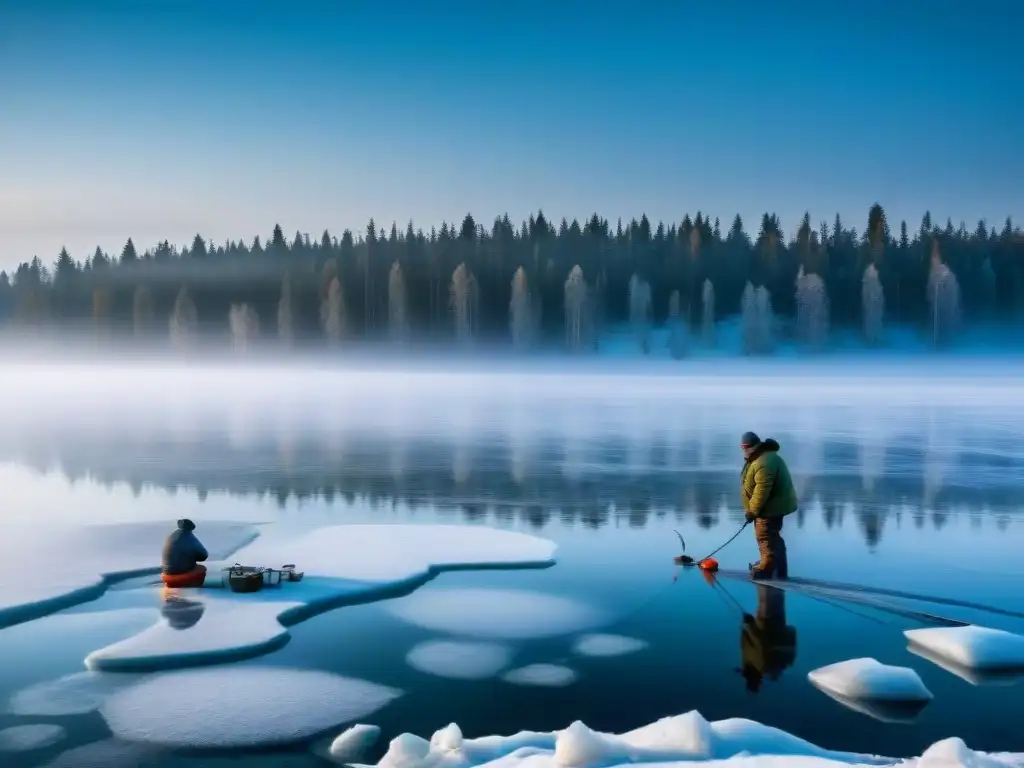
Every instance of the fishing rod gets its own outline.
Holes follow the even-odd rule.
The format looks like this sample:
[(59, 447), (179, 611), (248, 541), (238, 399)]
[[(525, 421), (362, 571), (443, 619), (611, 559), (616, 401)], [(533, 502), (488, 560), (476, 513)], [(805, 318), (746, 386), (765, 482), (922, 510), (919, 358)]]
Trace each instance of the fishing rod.
[[(738, 530), (727, 540), (720, 546), (714, 550), (708, 555), (696, 561), (688, 555), (682, 554), (675, 557), (675, 562), (680, 565), (690, 567), (695, 565), (702, 570), (713, 572), (718, 570), (718, 562), (714, 558), (715, 555), (735, 540), (745, 529), (750, 524), (750, 520), (745, 520)], [(679, 538), (683, 549), (685, 552), (685, 542), (679, 531), (674, 531)]]

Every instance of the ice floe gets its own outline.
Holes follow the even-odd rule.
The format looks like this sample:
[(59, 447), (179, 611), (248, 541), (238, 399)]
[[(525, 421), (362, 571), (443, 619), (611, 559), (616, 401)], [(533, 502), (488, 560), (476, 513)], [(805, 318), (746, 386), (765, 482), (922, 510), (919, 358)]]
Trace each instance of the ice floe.
[(858, 658), (840, 662), (813, 670), (807, 676), (815, 686), (847, 698), (892, 701), (930, 701), (933, 697), (917, 673), (909, 668), (883, 664), (872, 658)]
[(335, 738), (330, 745), (328, 754), (331, 758), (340, 762), (352, 762), (361, 759), (376, 743), (380, 736), (381, 730), (377, 725), (358, 724), (350, 727)]
[[(287, 628), (326, 610), (348, 604), (372, 601), (409, 593), (443, 570), (485, 568), (546, 567), (552, 564), (556, 545), (548, 540), (521, 533), (482, 527), (443, 525), (344, 525), (317, 529), (292, 539), (267, 536), (235, 554), (232, 559), (247, 564), (276, 566), (294, 562), (306, 575), (302, 581), (239, 596), (224, 589), (180, 590), (181, 596), (205, 607), (197, 621), (187, 629), (177, 629), (165, 618), (138, 634), (90, 653), (86, 663), (90, 669), (112, 671), (149, 671), (213, 663), (255, 656), (273, 650), (288, 640)], [(223, 565), (211, 563), (211, 570)]]
[(637, 652), (647, 647), (648, 643), (642, 640), (614, 634), (592, 634), (579, 637), (573, 646), (573, 652), (578, 655), (593, 657), (609, 657), (625, 655)]
[(376, 768), (470, 768), (487, 764), (493, 768), (608, 768), (615, 766), (642, 764), (659, 768), (686, 768), (696, 763), (715, 768), (829, 768), (833, 766), (870, 766), (889, 765), (904, 768), (1018, 768), (1024, 765), (1024, 755), (979, 753), (971, 750), (958, 738), (946, 739), (931, 746), (920, 758), (903, 759), (828, 750), (778, 729), (749, 720), (736, 718), (708, 723), (696, 710), (617, 735), (595, 732), (577, 720), (564, 730), (551, 732), (520, 732), (514, 735), (465, 738), (455, 724), (436, 732), (430, 741), (406, 732), (394, 738)]
[(549, 687), (566, 687), (576, 681), (577, 676), (574, 670), (561, 665), (545, 663), (536, 663), (512, 670), (501, 677), (506, 682), (515, 685)]
[(54, 744), (65, 738), (66, 734), (64, 727), (53, 724), (33, 724), (29, 725), (13, 726), (0, 730), (0, 752), (23, 752), (45, 748)]
[[(112, 581), (159, 571), (162, 545), (166, 536), (175, 529), (175, 522), (156, 523), (147, 522), (73, 527), (63, 527), (28, 525), (6, 526), (0, 548), (0, 628), (31, 620), (100, 596)], [(224, 558), (259, 535), (256, 527), (244, 524), (203, 521), (198, 524), (198, 533), (213, 558)]]
[(1024, 671), (1024, 636), (1002, 630), (974, 625), (957, 627), (938, 627), (903, 631), (911, 646), (926, 651), (927, 657), (936, 657), (962, 668), (984, 672), (1001, 672)]
[(810, 682), (840, 704), (873, 718), (885, 722), (912, 722), (932, 699), (932, 694), (915, 671), (908, 668), (883, 664), (872, 658), (858, 658), (840, 662), (813, 670), (807, 675)]
[(480, 680), (490, 678), (507, 666), (512, 656), (511, 649), (502, 644), (489, 642), (453, 641), (428, 641), (417, 645), (407, 655), (406, 660), (409, 665), (420, 671), (446, 678), (469, 680)]
[(206, 670), (187, 670), (153, 675), (109, 697), (99, 709), (113, 735), (121, 740), (175, 748), (237, 748), (288, 744), (303, 740), (337, 726), (374, 713), (401, 695), (400, 691), (365, 681), (318, 671), (271, 667), (230, 666)]
[(520, 640), (551, 637), (573, 633), (602, 624), (608, 619), (602, 611), (585, 603), (564, 597), (524, 590), (479, 588), (437, 588), (419, 592), (389, 605), (389, 611), (409, 623), (438, 632), (471, 637)]
[(15, 693), (8, 702), (8, 711), (16, 716), (54, 717), (87, 714), (97, 709), (114, 693), (138, 681), (136, 676), (86, 671), (30, 686)]

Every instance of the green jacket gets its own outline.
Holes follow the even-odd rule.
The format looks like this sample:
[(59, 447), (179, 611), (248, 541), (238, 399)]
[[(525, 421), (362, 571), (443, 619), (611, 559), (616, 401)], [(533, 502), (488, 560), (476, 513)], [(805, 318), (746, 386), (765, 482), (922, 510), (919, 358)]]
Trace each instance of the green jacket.
[(756, 517), (771, 518), (782, 517), (796, 511), (798, 504), (797, 494), (787, 465), (778, 453), (780, 447), (778, 442), (770, 438), (765, 440), (760, 450), (751, 456), (745, 463), (741, 473), (741, 493), (745, 511), (752, 513)]

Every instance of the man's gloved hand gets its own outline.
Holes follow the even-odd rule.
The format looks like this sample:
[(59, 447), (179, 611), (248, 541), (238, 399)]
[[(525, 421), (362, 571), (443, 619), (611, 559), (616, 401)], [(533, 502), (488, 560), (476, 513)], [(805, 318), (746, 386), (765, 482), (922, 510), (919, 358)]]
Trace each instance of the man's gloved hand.
[(747, 510), (744, 515), (747, 523), (752, 523), (756, 519), (756, 515), (751, 511)]

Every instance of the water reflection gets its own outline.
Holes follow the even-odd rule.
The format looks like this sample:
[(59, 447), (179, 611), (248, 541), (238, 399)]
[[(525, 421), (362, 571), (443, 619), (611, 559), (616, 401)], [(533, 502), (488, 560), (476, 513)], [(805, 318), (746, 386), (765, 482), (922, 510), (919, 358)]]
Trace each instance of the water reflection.
[(775, 682), (784, 671), (795, 663), (797, 650), (797, 629), (786, 622), (786, 594), (784, 590), (770, 588), (763, 585), (755, 585), (757, 596), (757, 606), (755, 615), (743, 613), (740, 631), (740, 642), (742, 657), (742, 667), (736, 670), (745, 679), (747, 691), (757, 694), (765, 678)]
[(137, 492), (146, 486), (193, 489), (202, 499), (209, 491), (272, 496), (282, 504), (317, 497), (461, 509), (466, 518), (520, 519), (537, 528), (554, 518), (594, 528), (613, 522), (641, 528), (652, 514), (692, 516), (703, 529), (737, 516), (738, 433), (750, 427), (779, 439), (800, 489), (801, 507), (794, 521), (799, 528), (809, 516), (837, 528), (853, 515), (869, 548), (878, 546), (891, 519), (906, 515), (915, 526), (942, 526), (953, 513), (1008, 515), (1019, 508), (1018, 490), (1024, 482), (1024, 407), (942, 404), (855, 406), (795, 400), (784, 408), (766, 409), (713, 400), (634, 401), (626, 397), (535, 399), (522, 394), (510, 401), (400, 398), (305, 405), (240, 399), (225, 403), (175, 401), (170, 411), (125, 406), (120, 410), (66, 406), (53, 409), (0, 407), (6, 426), (0, 437), (0, 459), (105, 484), (126, 483)]
[(171, 628), (178, 630), (186, 630), (195, 626), (203, 616), (206, 606), (201, 602), (186, 598), (177, 590), (169, 588), (164, 588), (161, 593), (162, 601), (160, 612)]

